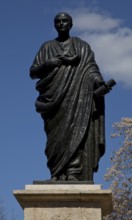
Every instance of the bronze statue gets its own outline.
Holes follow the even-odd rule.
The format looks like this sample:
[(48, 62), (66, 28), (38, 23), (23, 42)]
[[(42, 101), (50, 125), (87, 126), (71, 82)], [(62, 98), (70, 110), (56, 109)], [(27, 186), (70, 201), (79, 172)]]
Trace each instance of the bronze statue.
[(94, 58), (94, 54), (89, 44), (77, 37), (71, 37), (69, 33), (72, 26), (72, 17), (66, 13), (62, 12), (57, 14), (54, 20), (55, 27), (58, 33), (58, 37), (53, 40), (45, 42), (41, 47), (35, 58), (30, 70), (30, 75), (32, 79), (40, 79), (36, 84), (36, 88), (39, 93), (39, 95), (36, 101), (36, 111), (40, 113), (44, 122), (44, 128), (47, 135), (47, 140), (45, 152), (48, 160), (47, 164), (51, 173), (51, 180), (56, 181), (93, 181), (93, 173), (98, 171), (98, 164), (105, 151), (105, 139), (104, 116), (104, 96), (95, 96), (93, 92), (102, 85), (106, 88), (107, 92), (110, 89), (105, 83)]

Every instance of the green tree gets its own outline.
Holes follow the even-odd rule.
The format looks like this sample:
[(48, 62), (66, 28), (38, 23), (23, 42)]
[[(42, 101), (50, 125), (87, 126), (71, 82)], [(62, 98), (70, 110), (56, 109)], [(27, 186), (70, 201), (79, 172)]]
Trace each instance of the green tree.
[(121, 144), (120, 148), (116, 151), (114, 151), (112, 156), (111, 159), (111, 168), (108, 169), (106, 174), (105, 177), (106, 181), (109, 181), (111, 185), (110, 186), (113, 196), (113, 211), (110, 216), (105, 217), (105, 220), (131, 220), (132, 218), (132, 179), (131, 175), (132, 165), (132, 118), (122, 118), (120, 122), (114, 124), (115, 133), (111, 136), (114, 138), (118, 138), (121, 140)]

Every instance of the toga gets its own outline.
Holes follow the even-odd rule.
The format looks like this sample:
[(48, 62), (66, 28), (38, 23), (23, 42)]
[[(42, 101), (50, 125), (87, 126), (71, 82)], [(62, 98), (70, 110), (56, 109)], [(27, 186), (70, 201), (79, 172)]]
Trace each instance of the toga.
[[(91, 180), (93, 173), (98, 170), (98, 163), (100, 158), (104, 153), (105, 149), (104, 108), (104, 97), (94, 97), (93, 92), (95, 88), (95, 82), (97, 78), (103, 79), (94, 58), (94, 54), (89, 45), (89, 44), (77, 37), (70, 37), (64, 45), (56, 39), (46, 42), (42, 45), (33, 62), (31, 69), (40, 65), (45, 62), (50, 58), (59, 56), (63, 54), (70, 57), (78, 55), (79, 59), (77, 63), (72, 65), (64, 64), (59, 67), (44, 69), (39, 74), (39, 80), (36, 84), (36, 88), (39, 94), (35, 104), (36, 108), (36, 111), (40, 113), (44, 121), (44, 127), (47, 137), (47, 141), (45, 151), (47, 158), (47, 164), (50, 170), (52, 178), (66, 174), (66, 172), (77, 173), (80, 180)], [(79, 154), (79, 158), (77, 161), (76, 158)]]

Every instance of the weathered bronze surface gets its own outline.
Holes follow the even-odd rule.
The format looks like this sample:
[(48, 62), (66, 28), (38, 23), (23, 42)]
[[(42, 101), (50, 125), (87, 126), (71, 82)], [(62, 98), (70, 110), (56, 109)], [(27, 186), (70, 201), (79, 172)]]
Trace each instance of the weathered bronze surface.
[(101, 74), (98, 66), (95, 61), (93, 52), (91, 49), (89, 44), (77, 37), (71, 37), (69, 33), (72, 26), (72, 17), (66, 13), (62, 12), (55, 16), (54, 23), (55, 27), (58, 33), (58, 37), (54, 40), (48, 41), (43, 44), (38, 52), (30, 69), (30, 75), (32, 79), (38, 78), (39, 80), (36, 84), (36, 88), (39, 93), (39, 95), (36, 101), (36, 111), (40, 113), (44, 122), (44, 128), (47, 135), (47, 140), (45, 152), (48, 160), (47, 164), (51, 173), (51, 180), (56, 181), (93, 181), (93, 173), (97, 171), (100, 158), (104, 155), (105, 149), (104, 106), (104, 96), (95, 96), (93, 92), (101, 86), (105, 86), (105, 93), (109, 90), (108, 85), (106, 85)]

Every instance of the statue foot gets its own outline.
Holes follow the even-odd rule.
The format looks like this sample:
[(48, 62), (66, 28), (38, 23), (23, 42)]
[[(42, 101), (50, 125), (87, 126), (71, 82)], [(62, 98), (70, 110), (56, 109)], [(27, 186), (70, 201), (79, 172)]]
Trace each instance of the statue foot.
[(67, 177), (67, 181), (79, 181), (79, 180), (76, 176), (72, 175), (70, 175)]
[(51, 178), (51, 181), (57, 181), (57, 177), (55, 176)]

